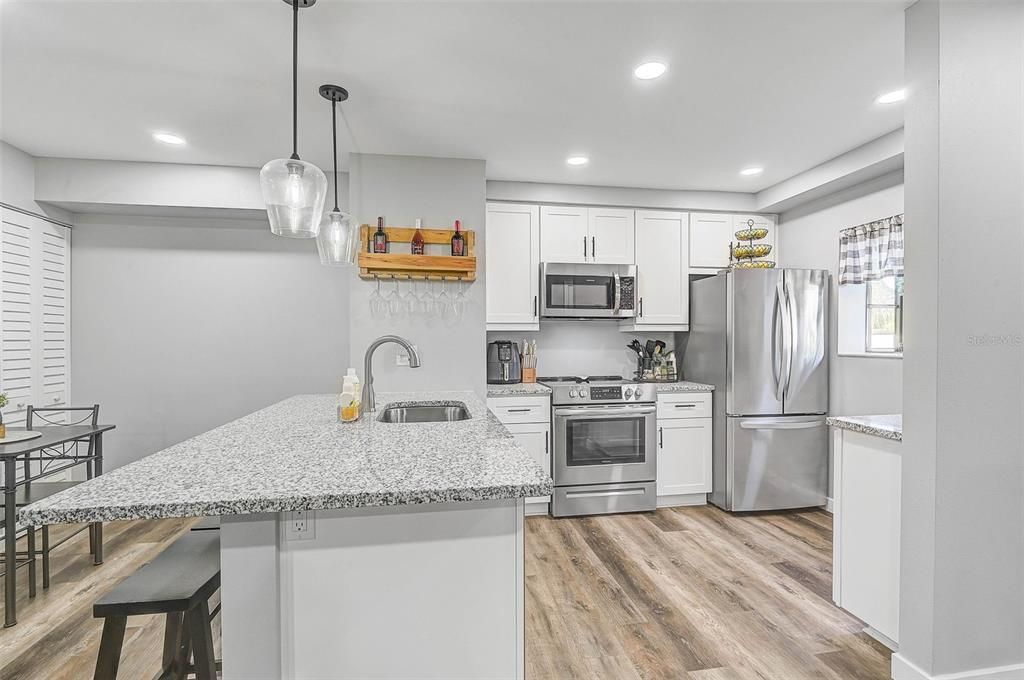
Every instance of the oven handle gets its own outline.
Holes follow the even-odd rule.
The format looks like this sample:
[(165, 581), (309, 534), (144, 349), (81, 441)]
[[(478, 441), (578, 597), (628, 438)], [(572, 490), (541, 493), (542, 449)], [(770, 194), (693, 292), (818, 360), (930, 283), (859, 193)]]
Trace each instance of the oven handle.
[(643, 486), (639, 487), (605, 490), (596, 490), (570, 491), (566, 492), (566, 498), (582, 498), (605, 497), (643, 495), (647, 492)]
[(553, 415), (564, 417), (582, 416), (603, 417), (615, 415), (641, 415), (654, 414), (657, 409), (656, 405), (635, 406), (629, 405), (627, 406), (600, 406), (590, 407), (560, 408), (556, 407), (553, 411)]

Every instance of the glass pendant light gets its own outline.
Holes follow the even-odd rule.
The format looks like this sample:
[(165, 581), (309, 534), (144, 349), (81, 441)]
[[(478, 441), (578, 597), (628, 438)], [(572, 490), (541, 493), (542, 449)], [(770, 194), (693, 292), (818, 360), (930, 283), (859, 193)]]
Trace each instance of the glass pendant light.
[(341, 211), (338, 204), (337, 138), (336, 109), (337, 102), (344, 101), (348, 98), (348, 92), (340, 86), (325, 84), (319, 88), (320, 95), (331, 102), (332, 120), (332, 137), (334, 168), (334, 209), (326, 214), (317, 237), (317, 245), (321, 264), (331, 266), (347, 266), (355, 263), (358, 249), (357, 244), (358, 240), (356, 227), (350, 214)]
[(298, 9), (313, 6), (317, 0), (283, 0), (293, 8), (293, 151), (290, 158), (269, 161), (260, 171), (260, 182), (264, 201), (267, 209), (271, 230), (276, 235), (293, 238), (315, 238), (319, 231), (327, 190), (327, 180), (325, 174), (315, 165), (301, 160), (297, 153), (297, 67), (298, 45)]

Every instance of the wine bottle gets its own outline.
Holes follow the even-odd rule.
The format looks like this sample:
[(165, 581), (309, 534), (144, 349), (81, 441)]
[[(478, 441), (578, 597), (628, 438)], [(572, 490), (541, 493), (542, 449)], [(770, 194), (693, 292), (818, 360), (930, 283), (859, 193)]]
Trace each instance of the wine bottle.
[(465, 240), (461, 233), (461, 220), (455, 220), (455, 233), (451, 239), (451, 256), (465, 256)]
[(378, 217), (377, 226), (377, 230), (374, 234), (373, 239), (373, 253), (388, 253), (388, 240), (386, 232), (384, 230), (384, 217)]
[(416, 229), (411, 242), (411, 254), (416, 255), (423, 255), (425, 250), (425, 241), (421, 230), (422, 224), (422, 219), (416, 218), (415, 225)]

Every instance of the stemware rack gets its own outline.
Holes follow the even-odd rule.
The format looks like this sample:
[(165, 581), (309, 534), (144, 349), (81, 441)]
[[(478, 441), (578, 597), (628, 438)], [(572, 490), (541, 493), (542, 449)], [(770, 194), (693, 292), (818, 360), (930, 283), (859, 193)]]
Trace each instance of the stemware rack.
[[(360, 227), (361, 250), (358, 256), (359, 276), (364, 279), (384, 278), (475, 281), (477, 265), (475, 250), (475, 231), (462, 229), (466, 251), (466, 256), (436, 255), (415, 255), (408, 253), (416, 229), (411, 227), (384, 227), (391, 251), (398, 249), (406, 252), (372, 253), (372, 238), (376, 230), (375, 226), (365, 224)], [(428, 250), (432, 245), (449, 248), (454, 229), (420, 229)]]

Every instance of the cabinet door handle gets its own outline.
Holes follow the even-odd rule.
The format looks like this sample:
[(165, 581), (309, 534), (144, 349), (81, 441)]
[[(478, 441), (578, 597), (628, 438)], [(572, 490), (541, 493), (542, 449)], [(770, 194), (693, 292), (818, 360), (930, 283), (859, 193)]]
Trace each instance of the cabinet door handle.
[(659, 427), (659, 448), (663, 448), (663, 427)]
[(592, 236), (591, 239), (591, 257), (596, 257), (596, 237)]
[(549, 436), (550, 436), (548, 432), (546, 432), (545, 435), (545, 454), (549, 454)]
[(534, 309), (533, 316), (536, 318), (538, 315), (538, 296), (535, 295), (533, 299), (533, 311)]
[(639, 317), (643, 318), (643, 299), (642, 296), (639, 300)]
[(583, 238), (583, 253), (585, 260), (587, 256), (587, 239), (585, 235)]

